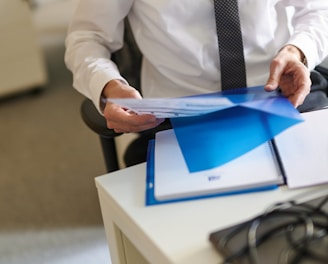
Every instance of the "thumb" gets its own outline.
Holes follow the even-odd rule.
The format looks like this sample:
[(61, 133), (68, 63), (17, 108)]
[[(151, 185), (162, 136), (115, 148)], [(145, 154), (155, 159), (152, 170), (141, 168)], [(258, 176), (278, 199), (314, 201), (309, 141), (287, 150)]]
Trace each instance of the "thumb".
[(271, 72), (269, 77), (264, 87), (266, 91), (272, 91), (278, 88), (279, 82), (281, 75), (280, 73), (279, 75), (279, 73), (275, 71), (276, 72)]
[(283, 69), (284, 67), (275, 61), (273, 61), (270, 66), (270, 74), (268, 79), (266, 83), (264, 88), (268, 91), (272, 91), (278, 88), (279, 84), (283, 71)]

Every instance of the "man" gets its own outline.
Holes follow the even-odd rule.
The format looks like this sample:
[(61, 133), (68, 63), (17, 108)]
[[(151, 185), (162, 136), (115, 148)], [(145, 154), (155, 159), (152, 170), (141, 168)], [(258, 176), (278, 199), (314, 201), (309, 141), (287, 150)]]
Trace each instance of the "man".
[[(112, 54), (123, 46), (124, 17), (128, 17), (136, 40), (143, 55), (142, 76), (142, 93), (144, 97), (176, 97), (217, 91), (221, 89), (220, 66), (214, 14), (213, 0), (92, 0), (81, 0), (73, 18), (67, 35), (65, 60), (68, 67), (73, 73), (75, 88), (87, 97), (91, 98), (98, 109), (106, 118), (108, 127), (118, 132), (137, 132), (156, 127), (163, 121), (151, 115), (135, 115), (111, 103), (102, 104), (101, 97), (122, 98), (141, 98), (140, 93), (129, 85), (110, 58)], [(279, 88), (295, 107), (301, 105), (310, 89), (309, 71), (322, 61), (328, 54), (328, 1), (324, 0), (238, 0), (248, 86), (265, 85), (265, 89), (269, 91)], [(292, 14), (290, 20), (288, 14)]]

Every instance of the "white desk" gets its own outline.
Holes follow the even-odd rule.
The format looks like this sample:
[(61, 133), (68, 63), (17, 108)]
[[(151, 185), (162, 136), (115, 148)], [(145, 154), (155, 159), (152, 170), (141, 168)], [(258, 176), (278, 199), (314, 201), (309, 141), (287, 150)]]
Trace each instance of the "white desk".
[(102, 176), (96, 178), (96, 182), (108, 241), (113, 264), (120, 263), (135, 263), (139, 264), (146, 263), (166, 264), (170, 263), (179, 264), (197, 264), (201, 263), (212, 264), (217, 264), (221, 259), (208, 240), (208, 236), (210, 232), (235, 224), (263, 212), (267, 207), (276, 202), (290, 199), (296, 197), (305, 197), (305, 194), (312, 194), (313, 198), (322, 194), (324, 190), (328, 191), (328, 185), (292, 191), (285, 188), (270, 191), (214, 198), (146, 207), (144, 202), (145, 194), (145, 163)]

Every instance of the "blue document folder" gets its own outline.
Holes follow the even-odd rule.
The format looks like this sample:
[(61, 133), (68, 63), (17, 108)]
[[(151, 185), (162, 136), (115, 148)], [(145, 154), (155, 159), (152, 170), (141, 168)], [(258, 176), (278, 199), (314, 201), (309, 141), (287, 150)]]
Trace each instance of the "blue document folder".
[[(150, 141), (148, 147), (148, 153), (146, 173), (146, 199), (145, 203), (147, 206), (161, 204), (184, 201), (228, 195), (271, 190), (276, 189), (277, 186), (284, 183), (284, 178), (273, 149), (269, 142), (260, 146), (254, 150), (233, 161), (231, 164), (227, 164), (213, 170), (209, 170), (196, 173), (189, 173), (178, 146), (172, 130), (159, 132), (160, 136), (155, 140)], [(254, 164), (260, 162), (262, 170)], [(168, 151), (171, 155), (166, 155)]]
[[(328, 109), (311, 112), (301, 114), (304, 122), (285, 130), (277, 136), (232, 160), (212, 169), (190, 172), (175, 132), (174, 129), (157, 132), (155, 139), (150, 142), (147, 161), (146, 194), (146, 205), (151, 205), (219, 196), (261, 191), (274, 189), (281, 184), (287, 183), (289, 188), (297, 188), (321, 184), (328, 182), (327, 148), (328, 144), (327, 131)], [(206, 153), (198, 153), (197, 158), (201, 159)]]
[(272, 92), (265, 92), (263, 85), (258, 87), (235, 89), (227, 91), (195, 96), (199, 98), (214, 97), (223, 97), (229, 99), (232, 103), (232, 105), (221, 110), (202, 115), (187, 117), (172, 118), (171, 121), (173, 127), (185, 160), (190, 172), (195, 172), (214, 168), (222, 165), (240, 156), (262, 144), (270, 140), (287, 128), (303, 121), (302, 116), (286, 98), (276, 91)]
[(104, 100), (114, 103), (137, 114), (152, 114), (159, 118), (170, 118), (190, 173), (210, 169), (224, 164), (240, 156), (272, 138), (291, 126), (303, 121), (300, 114), (288, 100), (277, 91), (267, 92), (263, 86), (252, 87), (235, 89), (219, 92), (174, 98), (146, 98), (142, 99), (120, 98), (108, 98)]

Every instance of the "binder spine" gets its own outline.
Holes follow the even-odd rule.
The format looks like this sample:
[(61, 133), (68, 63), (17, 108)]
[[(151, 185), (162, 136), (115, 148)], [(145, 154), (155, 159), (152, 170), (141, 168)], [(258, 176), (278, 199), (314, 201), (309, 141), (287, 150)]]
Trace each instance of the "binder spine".
[(268, 141), (269, 146), (272, 151), (273, 155), (278, 166), (284, 181), (284, 184), (287, 184), (287, 178), (286, 174), (281, 157), (279, 153), (278, 147), (277, 146), (273, 138), (272, 140)]

